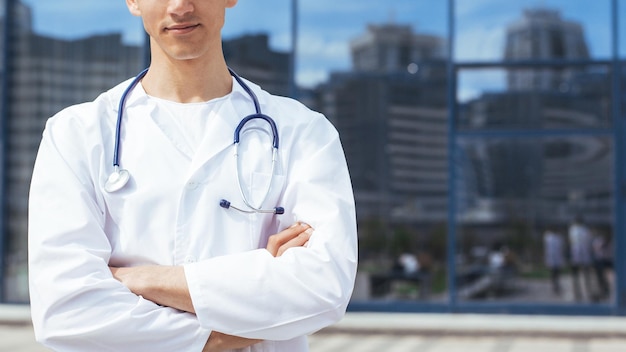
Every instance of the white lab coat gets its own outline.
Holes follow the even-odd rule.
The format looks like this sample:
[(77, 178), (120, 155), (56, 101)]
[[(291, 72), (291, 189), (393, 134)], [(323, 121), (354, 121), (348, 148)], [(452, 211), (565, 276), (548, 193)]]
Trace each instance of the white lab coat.
[[(354, 201), (345, 160), (336, 129), (322, 116), (289, 99), (272, 96), (251, 83), (265, 114), (273, 117), (279, 129), (280, 151), (271, 191), (263, 207), (284, 206), (285, 215), (249, 215), (218, 206), (222, 197), (245, 209), (237, 184), (232, 147), (234, 130), (240, 119), (254, 111), (251, 99), (235, 81), (229, 97), (211, 119), (204, 139), (194, 155), (179, 134), (169, 128), (167, 120), (158, 115), (139, 84), (128, 98), (121, 136), (121, 166), (131, 172), (131, 181), (117, 193), (107, 193), (102, 189), (111, 171), (116, 114), (121, 93), (130, 82), (125, 82), (91, 102), (65, 109), (47, 122), (33, 174), (29, 210), (29, 252), (31, 308), (37, 340), (58, 351), (201, 351), (211, 331), (266, 340), (243, 351), (308, 351), (306, 336), (342, 318), (351, 294), (356, 271), (357, 251)], [(131, 266), (144, 264), (183, 265), (197, 316), (157, 305), (131, 293), (111, 275), (108, 266)], [(268, 181), (271, 163), (268, 136), (258, 129), (250, 128), (242, 136), (240, 151), (243, 188), (253, 202), (259, 203)], [(264, 249), (267, 237), (293, 224), (297, 220), (310, 224), (315, 230), (306, 248), (292, 248), (276, 259)], [(264, 122), (256, 120), (248, 125), (268, 129)]]

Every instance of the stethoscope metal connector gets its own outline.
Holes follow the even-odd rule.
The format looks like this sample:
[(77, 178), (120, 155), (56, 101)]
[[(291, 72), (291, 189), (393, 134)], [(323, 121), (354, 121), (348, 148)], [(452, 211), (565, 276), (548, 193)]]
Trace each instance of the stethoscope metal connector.
[(247, 210), (235, 207), (236, 206), (231, 205), (231, 203), (225, 199), (221, 199), (219, 204), (221, 208), (227, 209), (232, 208), (241, 212), (246, 213), (252, 214), (253, 213), (266, 213), (275, 214), (279, 215), (284, 214), (285, 211), (283, 207), (276, 207), (272, 209), (261, 209)]

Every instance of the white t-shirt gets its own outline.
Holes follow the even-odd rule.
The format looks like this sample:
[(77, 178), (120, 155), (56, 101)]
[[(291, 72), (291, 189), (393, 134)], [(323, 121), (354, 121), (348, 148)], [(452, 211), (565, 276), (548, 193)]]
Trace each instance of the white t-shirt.
[(175, 131), (181, 135), (181, 139), (187, 143), (187, 147), (195, 154), (203, 140), (207, 135), (207, 127), (209, 122), (214, 115), (221, 107), (226, 100), (228, 96), (214, 99), (206, 102), (194, 103), (179, 103), (151, 96), (148, 96), (150, 101), (154, 103), (157, 109), (156, 114), (159, 118), (160, 122), (170, 125), (170, 131)]

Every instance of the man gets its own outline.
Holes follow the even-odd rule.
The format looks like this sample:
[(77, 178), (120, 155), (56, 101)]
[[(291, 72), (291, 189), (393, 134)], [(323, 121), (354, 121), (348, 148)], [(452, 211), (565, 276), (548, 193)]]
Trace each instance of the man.
[[(33, 174), (29, 207), (29, 261), (32, 316), (37, 340), (58, 351), (224, 351), (234, 349), (245, 351), (308, 351), (305, 336), (339, 320), (343, 316), (353, 287), (357, 258), (355, 213), (350, 181), (337, 132), (325, 118), (292, 100), (273, 96), (250, 84), (264, 113), (275, 120), (281, 143), (275, 167), (267, 153), (267, 126), (258, 120), (242, 133), (238, 161), (232, 157), (233, 132), (243, 117), (255, 112), (252, 97), (229, 73), (221, 49), (221, 33), (226, 9), (236, 6), (237, 0), (126, 0), (130, 13), (141, 17), (150, 39), (152, 61), (146, 75), (129, 93), (122, 110), (123, 116), (120, 132), (120, 165), (130, 172), (129, 181), (119, 190), (107, 188), (115, 147), (117, 106), (130, 82), (123, 83), (90, 102), (65, 109), (47, 122)], [(246, 213), (219, 205), (222, 197), (245, 209), (242, 198), (262, 207), (284, 207), (284, 214)]]
[(565, 244), (563, 239), (560, 234), (556, 231), (555, 226), (549, 226), (545, 229), (544, 236), (544, 262), (546, 266), (550, 271), (550, 275), (553, 293), (557, 295), (561, 295), (561, 272), (566, 263), (565, 258)]
[[(568, 236), (570, 252), (570, 262), (572, 273), (572, 281), (575, 299), (580, 302), (585, 297), (589, 300), (592, 296), (591, 270), (592, 266), (592, 234), (590, 230), (583, 222), (582, 216), (577, 215), (570, 226), (568, 232)], [(582, 279), (583, 284), (580, 283)]]

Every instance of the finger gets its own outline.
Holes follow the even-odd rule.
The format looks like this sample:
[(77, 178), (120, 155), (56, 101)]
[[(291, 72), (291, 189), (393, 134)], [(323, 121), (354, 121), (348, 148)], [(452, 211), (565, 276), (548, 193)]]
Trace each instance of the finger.
[(309, 240), (313, 232), (313, 228), (309, 228), (303, 232), (296, 237), (291, 239), (281, 246), (278, 249), (276, 256), (277, 257), (281, 256), (287, 249), (295, 247), (301, 247), (305, 245)]
[(272, 256), (276, 256), (278, 253), (278, 249), (284, 244), (290, 240), (298, 236), (303, 232), (311, 226), (301, 223), (296, 223), (290, 227), (274, 235), (270, 236), (266, 248)]
[(279, 248), (284, 244), (294, 238), (298, 236), (309, 228), (311, 227), (306, 224), (299, 223), (278, 233), (269, 237), (268, 242), (266, 248), (273, 256), (276, 256)]

